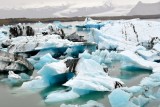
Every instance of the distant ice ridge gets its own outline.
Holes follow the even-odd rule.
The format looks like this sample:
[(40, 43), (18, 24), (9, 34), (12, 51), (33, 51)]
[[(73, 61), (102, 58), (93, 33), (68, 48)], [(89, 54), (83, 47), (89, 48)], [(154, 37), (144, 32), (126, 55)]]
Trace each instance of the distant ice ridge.
[(105, 24), (106, 25), (99, 30), (93, 29), (90, 35), (89, 40), (90, 41), (98, 43), (99, 49), (108, 49), (125, 50), (129, 50), (135, 47), (140, 44), (146, 46), (146, 47), (150, 47), (151, 43), (150, 45), (151, 42), (154, 43), (156, 42), (156, 39), (160, 40), (160, 30), (159, 32), (160, 27), (160, 23), (158, 22), (151, 21), (147, 21), (136, 19), (132, 19), (134, 20), (124, 20), (110, 21), (104, 22)]
[[(58, 35), (54, 35), (54, 34), (52, 35), (48, 35), (44, 36), (40, 35), (36, 36), (22, 36), (15, 38), (10, 39), (12, 40), (8, 40), (10, 41), (10, 45), (11, 47), (7, 50), (11, 53), (16, 52), (28, 52), (36, 50), (46, 49), (50, 48), (59, 47), (63, 47), (72, 46), (78, 44), (76, 45), (81, 44), (83, 43), (76, 43), (69, 41), (65, 39), (64, 40), (60, 39), (60, 36)], [(4, 41), (3, 42), (3, 43), (7, 43), (9, 41), (6, 40)]]
[(137, 19), (133, 19), (131, 20), (122, 20), (112, 21), (111, 23), (107, 23), (101, 30), (104, 34), (108, 35), (112, 35), (112, 36), (120, 38), (127, 41), (136, 42), (140, 42), (152, 40), (150, 39), (154, 37), (159, 37), (160, 39), (160, 30), (159, 32), (160, 26), (160, 22), (150, 21), (143, 20)]
[(89, 39), (88, 37), (88, 41), (97, 43), (98, 45), (98, 49), (102, 49), (115, 50), (123, 50), (130, 49), (134, 46), (136, 46), (136, 43), (130, 42), (127, 41), (122, 38), (111, 35), (107, 35), (99, 30), (95, 29), (93, 29), (90, 34)]

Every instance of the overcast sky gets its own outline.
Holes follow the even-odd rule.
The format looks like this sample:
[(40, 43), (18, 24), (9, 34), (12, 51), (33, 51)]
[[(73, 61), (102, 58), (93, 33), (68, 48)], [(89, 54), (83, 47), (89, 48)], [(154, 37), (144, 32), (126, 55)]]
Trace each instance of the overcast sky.
[[(93, 6), (100, 5), (106, 1), (108, 1), (106, 2), (110, 1), (113, 3), (111, 4), (118, 5), (130, 5), (135, 4), (140, 0), (0, 0), (0, 8), (24, 8), (35, 7), (50, 6), (58, 6), (67, 4), (71, 4), (75, 6), (85, 6), (83, 7), (88, 6)], [(160, 0), (141, 0), (142, 2), (147, 3), (151, 3), (160, 1)]]

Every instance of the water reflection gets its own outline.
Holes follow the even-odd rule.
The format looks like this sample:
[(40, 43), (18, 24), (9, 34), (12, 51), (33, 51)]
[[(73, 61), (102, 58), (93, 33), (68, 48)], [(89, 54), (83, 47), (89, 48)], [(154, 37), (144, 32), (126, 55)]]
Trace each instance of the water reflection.
[(111, 64), (107, 66), (109, 66), (109, 75), (112, 77), (116, 77), (121, 79), (125, 84), (125, 86), (127, 86), (130, 87), (128, 86), (138, 85), (142, 79), (143, 78), (148, 76), (153, 72), (150, 70), (148, 70), (135, 68), (121, 69), (121, 63), (116, 61)]

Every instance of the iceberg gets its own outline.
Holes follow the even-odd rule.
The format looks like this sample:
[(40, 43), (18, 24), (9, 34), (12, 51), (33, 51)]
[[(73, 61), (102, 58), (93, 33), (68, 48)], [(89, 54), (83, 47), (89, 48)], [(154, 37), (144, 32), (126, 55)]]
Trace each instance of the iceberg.
[(68, 100), (74, 99), (80, 97), (80, 95), (72, 90), (72, 91), (67, 92), (63, 91), (57, 92), (53, 92), (48, 95), (45, 100), (46, 103), (54, 102), (58, 102)]
[(122, 88), (123, 90), (129, 93), (136, 94), (141, 94), (143, 91), (144, 90), (142, 86), (134, 86), (130, 87), (126, 87)]
[[(95, 61), (91, 59), (86, 59), (82, 57), (81, 57), (75, 66), (75, 71), (73, 65), (69, 66), (67, 65), (70, 63), (63, 64), (65, 63), (61, 61), (58, 63), (51, 63), (47, 68), (48, 70), (45, 69), (41, 71), (40, 69), (39, 73), (45, 78), (45, 81), (49, 80), (49, 78), (51, 79), (47, 83), (53, 82), (55, 78), (56, 74), (57, 76), (63, 73), (64, 74), (68, 66), (69, 68), (68, 72), (73, 72), (73, 76), (70, 77), (72, 78), (66, 79), (64, 78), (62, 79), (67, 81), (62, 85), (72, 88), (70, 90), (50, 93), (47, 97), (45, 101), (48, 102), (57, 102), (61, 101), (74, 99), (86, 94), (90, 93), (94, 91), (111, 91), (115, 89), (116, 88), (122, 87), (122, 84), (124, 84), (121, 80), (117, 78), (113, 78), (108, 76), (108, 72), (107, 74), (104, 69), (100, 64)], [(76, 63), (74, 59), (72, 63)], [(65, 76), (67, 76), (66, 73)], [(63, 94), (63, 96), (60, 95)], [(64, 68), (63, 66), (64, 64)], [(59, 66), (60, 65), (62, 66)]]
[(109, 97), (109, 101), (112, 107), (128, 107), (127, 104), (131, 101), (129, 101), (132, 96), (132, 94), (130, 93), (128, 93), (120, 89), (115, 89), (115, 91), (114, 89), (110, 95), (109, 93), (108, 99)]
[(74, 105), (68, 104), (70, 105), (63, 104), (59, 107), (106, 107), (104, 105), (96, 101), (91, 100), (89, 101), (85, 104), (81, 105)]
[(9, 78), (21, 79), (21, 75), (20, 77), (19, 75), (14, 73), (13, 71), (9, 71), (8, 79)]
[(154, 70), (153, 69), (160, 66), (160, 64), (158, 63), (146, 60), (141, 57), (137, 55), (133, 52), (131, 51), (124, 51), (120, 53), (121, 57), (121, 60), (125, 63), (123, 64), (124, 68), (130, 67), (134, 67), (142, 69)]
[(39, 70), (45, 65), (53, 62), (57, 62), (59, 61), (55, 59), (51, 56), (52, 55), (48, 53), (48, 54), (43, 55), (45, 56), (40, 57), (39, 61), (38, 62), (34, 64), (34, 67)]
[(43, 89), (49, 86), (49, 84), (42, 79), (44, 78), (37, 76), (39, 77), (34, 77), (36, 78), (30, 81), (24, 82), (20, 88), (22, 89), (26, 89), (33, 90)]
[(95, 91), (111, 91), (116, 88), (117, 88), (116, 83), (120, 83), (119, 84), (121, 88), (121, 84), (123, 84), (123, 83), (120, 79), (109, 77), (107, 73), (106, 73), (101, 65), (95, 61), (91, 59), (87, 59), (81, 58), (78, 62), (76, 67), (75, 70), (77, 75), (72, 79), (71, 79), (64, 84), (64, 86), (66, 86), (79, 89)]
[(141, 107), (142, 107), (149, 102), (149, 98), (147, 98), (141, 95), (140, 95), (137, 97), (132, 98), (132, 102), (137, 105)]
[(131, 41), (126, 41), (125, 39), (118, 37), (120, 36), (107, 35), (99, 30), (95, 29), (92, 29), (92, 30), (88, 38), (89, 43), (90, 42), (94, 42), (98, 44), (98, 49), (104, 49), (116, 51), (116, 50), (120, 50), (120, 51), (128, 49), (130, 50), (131, 49), (134, 47), (136, 47), (136, 43), (130, 42)]
[(4, 73), (8, 73), (8, 71), (13, 71), (17, 73), (20, 72), (24, 72), (29, 74), (30, 72), (28, 71), (33, 71), (34, 69), (34, 68), (30, 62), (25, 58), (21, 56), (16, 54), (12, 54), (4, 51), (0, 51), (0, 65), (1, 63), (0, 71)]
[(68, 81), (66, 79), (66, 75), (67, 67), (64, 60), (57, 62), (53, 62), (49, 64), (44, 65), (41, 70), (38, 71), (38, 75), (39, 74), (43, 77), (44, 81), (45, 81), (49, 84), (54, 84), (60, 82), (64, 82)]
[(32, 79), (33, 78), (28, 75), (24, 73), (16, 74), (12, 71), (9, 71), (8, 74), (8, 78), (5, 78), (1, 80), (1, 81), (6, 83), (11, 86), (18, 86), (22, 84), (24, 82), (28, 81)]
[(79, 57), (82, 58), (88, 59), (92, 59), (99, 63), (100, 64), (104, 64), (102, 63), (107, 64), (112, 62), (112, 57), (108, 50), (95, 50), (97, 51), (93, 52), (90, 54), (86, 51), (81, 54), (79, 54)]
[[(124, 40), (136, 43), (141, 43), (147, 41), (145, 42), (151, 43), (153, 38), (158, 38), (156, 37), (160, 38), (159, 34), (160, 32), (158, 29), (160, 28), (160, 23), (155, 21), (151, 21), (135, 19), (133, 20), (116, 20), (111, 22), (113, 23), (109, 23), (105, 24), (105, 26), (101, 28), (101, 32), (102, 32), (107, 35), (117, 36), (115, 37), (119, 38), (124, 39)], [(157, 41), (153, 41), (153, 43), (155, 42)]]
[(99, 22), (97, 22), (97, 21), (90, 18), (86, 18), (83, 24), (81, 25), (77, 25), (75, 26), (79, 29), (89, 29), (94, 28), (99, 29), (106, 24)]

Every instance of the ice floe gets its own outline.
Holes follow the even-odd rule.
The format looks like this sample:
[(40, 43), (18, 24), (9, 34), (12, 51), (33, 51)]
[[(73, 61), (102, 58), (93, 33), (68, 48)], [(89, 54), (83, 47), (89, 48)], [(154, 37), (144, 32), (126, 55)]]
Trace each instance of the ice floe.
[(88, 101), (86, 104), (80, 105), (75, 105), (69, 104), (67, 105), (68, 104), (63, 104), (59, 107), (104, 107), (104, 105), (98, 102), (92, 100)]

